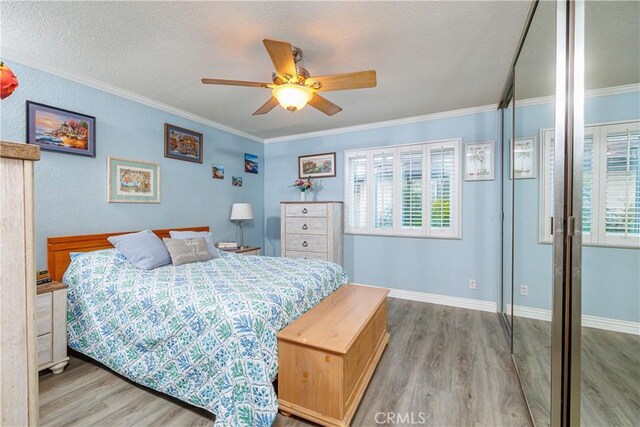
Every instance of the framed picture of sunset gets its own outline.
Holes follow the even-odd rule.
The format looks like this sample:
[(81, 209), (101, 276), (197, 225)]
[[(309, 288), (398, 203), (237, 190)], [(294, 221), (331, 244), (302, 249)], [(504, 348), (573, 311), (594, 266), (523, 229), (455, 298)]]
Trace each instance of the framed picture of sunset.
[(91, 116), (30, 101), (27, 101), (27, 143), (39, 145), (42, 150), (54, 151), (91, 157), (96, 157), (96, 118)]

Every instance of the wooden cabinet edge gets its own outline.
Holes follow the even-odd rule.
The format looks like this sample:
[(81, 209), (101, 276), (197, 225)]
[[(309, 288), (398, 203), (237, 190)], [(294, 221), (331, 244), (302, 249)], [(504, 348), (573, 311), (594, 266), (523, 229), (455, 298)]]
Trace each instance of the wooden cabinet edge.
[(22, 160), (36, 161), (40, 159), (40, 146), (35, 145), (5, 141), (0, 141), (0, 158), (8, 158)]

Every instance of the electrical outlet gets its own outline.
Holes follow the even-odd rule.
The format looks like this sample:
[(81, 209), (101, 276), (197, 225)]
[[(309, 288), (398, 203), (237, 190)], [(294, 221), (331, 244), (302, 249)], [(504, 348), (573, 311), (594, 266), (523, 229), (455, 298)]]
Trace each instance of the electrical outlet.
[(528, 294), (528, 286), (526, 285), (521, 285), (520, 288), (520, 295), (523, 296), (527, 296)]
[(475, 290), (477, 286), (476, 280), (474, 279), (470, 279), (469, 282), (469, 288), (473, 290)]

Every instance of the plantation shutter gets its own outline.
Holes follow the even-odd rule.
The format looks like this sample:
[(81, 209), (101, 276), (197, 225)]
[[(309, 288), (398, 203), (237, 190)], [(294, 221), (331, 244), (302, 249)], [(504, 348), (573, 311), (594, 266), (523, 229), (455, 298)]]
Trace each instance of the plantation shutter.
[(378, 151), (373, 153), (372, 158), (372, 174), (373, 206), (373, 231), (390, 231), (393, 229), (394, 203), (394, 156), (393, 149), (388, 151)]
[(421, 147), (416, 147), (400, 151), (401, 189), (401, 203), (400, 207), (401, 219), (401, 228), (404, 230), (421, 230), (423, 223), (423, 151)]
[(583, 153), (583, 177), (582, 200), (583, 207), (582, 218), (583, 242), (586, 243), (590, 243), (593, 223), (593, 207), (594, 185), (594, 134), (585, 132), (584, 136)]
[(447, 232), (457, 226), (455, 216), (452, 214), (457, 210), (456, 201), (456, 159), (455, 146), (452, 144), (440, 144), (429, 149), (429, 181), (430, 185), (429, 192), (429, 223), (431, 232), (437, 234), (447, 234)]
[(545, 130), (543, 134), (544, 147), (543, 162), (542, 166), (544, 171), (543, 194), (544, 199), (541, 204), (544, 227), (541, 240), (547, 242), (552, 242), (551, 221), (554, 215), (554, 201), (555, 155), (555, 143), (553, 130)]
[(639, 167), (640, 133), (636, 122), (635, 126), (607, 126), (604, 131), (604, 138), (606, 146), (606, 158), (604, 187), (604, 214), (605, 222), (604, 239), (608, 242), (622, 241), (637, 242), (640, 235), (640, 184)]
[(368, 207), (367, 203), (368, 183), (368, 157), (366, 152), (347, 154), (347, 173), (346, 210), (347, 228), (353, 230), (363, 230), (367, 228), (367, 215)]
[[(594, 169), (594, 135), (588, 128), (584, 136), (583, 167), (583, 190), (582, 188), (583, 202), (582, 229), (584, 234), (583, 238), (586, 243), (591, 243), (590, 233), (592, 229), (593, 219)], [(545, 146), (544, 161), (543, 166), (544, 170), (543, 209), (543, 216), (544, 230), (542, 241), (551, 242), (551, 219), (554, 215), (554, 201), (555, 195), (554, 191), (555, 169), (555, 147), (554, 132), (550, 130), (546, 130), (543, 135)]]

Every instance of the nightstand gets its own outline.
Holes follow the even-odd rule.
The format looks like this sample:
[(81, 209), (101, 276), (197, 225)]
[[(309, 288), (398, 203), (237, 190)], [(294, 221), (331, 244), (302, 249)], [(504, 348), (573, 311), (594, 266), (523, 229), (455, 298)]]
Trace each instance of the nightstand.
[(245, 246), (245, 247), (233, 249), (221, 249), (227, 252), (231, 252), (246, 255), (260, 255), (261, 249), (260, 247)]
[(37, 362), (39, 371), (49, 369), (55, 374), (60, 374), (68, 363), (67, 350), (67, 336), (66, 332), (67, 322), (67, 285), (55, 281), (37, 286), (36, 307)]

